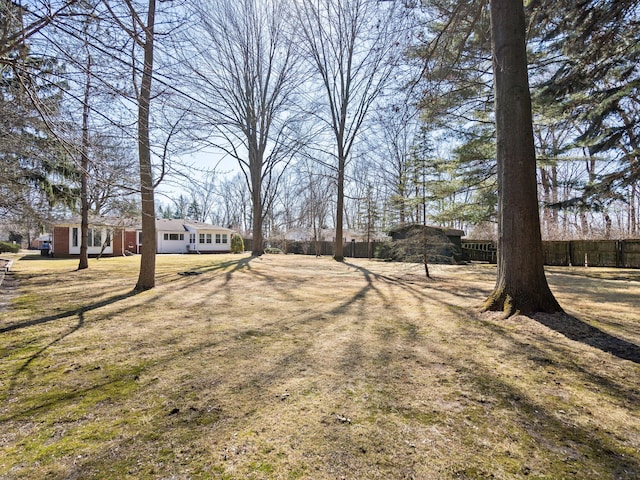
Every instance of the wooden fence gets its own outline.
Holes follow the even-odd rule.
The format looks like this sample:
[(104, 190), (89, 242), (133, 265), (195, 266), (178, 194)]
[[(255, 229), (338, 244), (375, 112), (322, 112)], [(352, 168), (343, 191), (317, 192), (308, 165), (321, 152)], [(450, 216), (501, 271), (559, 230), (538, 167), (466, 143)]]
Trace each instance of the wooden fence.
[[(265, 242), (265, 246), (281, 249), (284, 253), (293, 254), (298, 254), (330, 256), (334, 255), (334, 242), (330, 241), (322, 241), (318, 242), (310, 241), (301, 241), (272, 240)], [(382, 242), (358, 242), (352, 241), (343, 243), (343, 254), (345, 257), (358, 258), (375, 258), (375, 250)], [(252, 239), (244, 239), (245, 251), (251, 251), (253, 244)]]
[[(640, 268), (640, 240), (602, 240), (596, 241), (586, 240), (564, 241), (543, 241), (543, 252), (546, 265), (565, 266), (579, 266), (583, 265), (592, 266), (628, 268)], [(468, 260), (496, 263), (497, 259), (496, 245), (490, 241), (477, 241), (463, 240), (463, 253)]]

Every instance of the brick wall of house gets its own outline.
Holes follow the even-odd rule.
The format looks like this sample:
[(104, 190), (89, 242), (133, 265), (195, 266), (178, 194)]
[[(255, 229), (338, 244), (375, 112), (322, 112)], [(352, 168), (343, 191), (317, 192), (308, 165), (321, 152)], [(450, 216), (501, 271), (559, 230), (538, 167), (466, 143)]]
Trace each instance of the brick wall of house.
[(69, 235), (70, 229), (67, 227), (54, 227), (53, 235), (54, 247), (54, 255), (57, 257), (69, 257), (69, 248), (70, 242)]
[(113, 230), (112, 247), (113, 245), (113, 256), (121, 256), (123, 253), (123, 249), (122, 245), (123, 241), (123, 233), (122, 229), (117, 228)]
[(125, 244), (124, 249), (132, 253), (138, 253), (137, 250), (137, 244), (136, 246), (137, 238), (136, 231), (132, 231), (128, 230), (130, 231), (125, 231)]

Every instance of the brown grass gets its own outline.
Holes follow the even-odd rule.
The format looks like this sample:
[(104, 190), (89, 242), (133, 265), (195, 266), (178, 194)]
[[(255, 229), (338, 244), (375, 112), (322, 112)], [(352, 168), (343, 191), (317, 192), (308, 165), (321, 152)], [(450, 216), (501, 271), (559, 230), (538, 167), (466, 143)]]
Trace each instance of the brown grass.
[[(0, 300), (11, 300), (0, 314), (0, 478), (223, 479), (389, 479), (640, 478), (640, 271), (604, 269), (549, 269), (548, 276), (555, 294), (572, 317), (515, 317), (505, 321), (476, 311), (493, 286), (495, 266), (432, 266), (434, 281), (425, 280), (419, 265), (353, 260), (341, 265), (327, 258), (275, 255), (262, 256), (158, 256), (158, 287), (133, 296), (139, 259), (134, 257), (91, 260), (89, 270), (75, 271), (77, 260), (31, 258), (14, 263), (17, 288), (3, 285)], [(177, 275), (190, 270), (200, 275)]]

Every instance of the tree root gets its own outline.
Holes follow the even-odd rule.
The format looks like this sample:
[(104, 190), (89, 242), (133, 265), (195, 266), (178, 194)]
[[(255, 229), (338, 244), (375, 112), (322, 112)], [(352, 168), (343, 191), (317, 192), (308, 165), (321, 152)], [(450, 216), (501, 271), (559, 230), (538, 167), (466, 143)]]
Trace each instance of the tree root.
[(527, 295), (522, 295), (516, 296), (509, 294), (503, 291), (494, 291), (483, 304), (481, 310), (483, 312), (493, 311), (503, 313), (501, 319), (506, 319), (512, 316), (519, 315), (530, 315), (541, 312), (546, 313), (563, 313), (563, 310), (551, 293), (536, 295), (537, 298)]

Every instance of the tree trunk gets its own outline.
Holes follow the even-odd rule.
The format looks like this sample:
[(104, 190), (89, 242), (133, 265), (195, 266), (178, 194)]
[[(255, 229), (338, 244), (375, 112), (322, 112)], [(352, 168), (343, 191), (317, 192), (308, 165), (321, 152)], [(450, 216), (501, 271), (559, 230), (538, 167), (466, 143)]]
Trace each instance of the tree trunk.
[(548, 174), (544, 166), (539, 168), (544, 201), (545, 204), (543, 208), (543, 228), (546, 232), (547, 238), (551, 237), (552, 227), (552, 215), (551, 211), (552, 209), (548, 206), (551, 202), (551, 188)]
[(85, 86), (83, 112), (82, 138), (81, 153), (81, 190), (80, 194), (81, 212), (80, 245), (80, 255), (79, 259), (78, 270), (88, 269), (88, 216), (89, 212), (88, 195), (88, 145), (89, 141), (88, 134), (88, 120), (89, 110), (88, 101), (90, 86), (90, 75), (88, 72)]
[(157, 243), (156, 232), (154, 194), (149, 133), (149, 121), (151, 90), (151, 84), (153, 68), (154, 31), (155, 9), (155, 0), (149, 0), (149, 6), (147, 23), (145, 31), (144, 56), (144, 65), (138, 102), (138, 143), (140, 170), (142, 213), (142, 239), (140, 268), (138, 281), (135, 287), (134, 291), (143, 291), (155, 287), (156, 243)]
[(629, 232), (631, 236), (635, 236), (637, 232), (637, 212), (636, 207), (637, 187), (636, 183), (631, 184), (631, 189), (629, 201), (630, 206), (629, 219)]
[(252, 224), (253, 239), (252, 256), (259, 256), (263, 255), (264, 251), (263, 237), (262, 206), (260, 192), (259, 190), (253, 193), (253, 202), (252, 209), (253, 213)]
[(258, 141), (256, 137), (257, 127), (252, 128), (253, 136), (248, 138), (249, 148), (249, 168), (251, 187), (252, 211), (252, 227), (253, 237), (252, 256), (260, 256), (264, 254), (263, 230), (264, 216), (264, 209), (262, 197), (263, 183), (262, 185), (263, 165), (263, 154), (258, 145)]
[(345, 160), (341, 155), (338, 161), (337, 199), (336, 212), (335, 239), (334, 260), (341, 262), (344, 261), (343, 242), (343, 224), (344, 202), (344, 180)]
[(83, 101), (81, 153), (81, 190), (80, 195), (81, 209), (80, 252), (78, 270), (88, 269), (88, 224), (89, 208), (88, 193), (89, 143), (89, 105), (91, 85), (91, 76), (92, 58), (88, 51), (86, 40), (87, 36), (86, 25), (85, 26), (85, 50), (87, 54), (86, 74)]
[(490, 0), (493, 51), (498, 173), (499, 205), (498, 274), (494, 291), (484, 303), (483, 310), (502, 311), (506, 317), (516, 314), (528, 314), (536, 312), (558, 312), (563, 311), (550, 290), (544, 273), (537, 191), (536, 166), (532, 124), (531, 101), (528, 82), (525, 43), (525, 20), (522, 0)]

